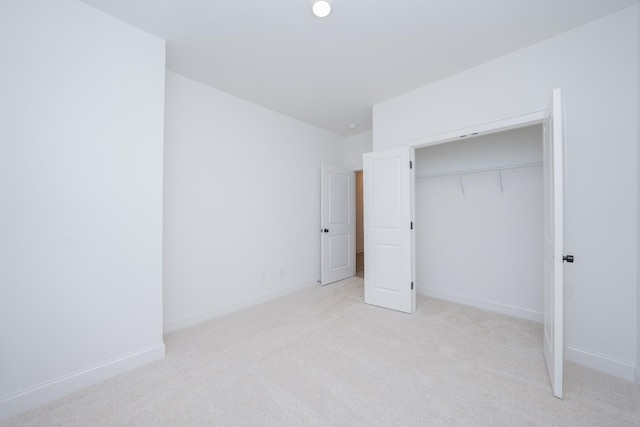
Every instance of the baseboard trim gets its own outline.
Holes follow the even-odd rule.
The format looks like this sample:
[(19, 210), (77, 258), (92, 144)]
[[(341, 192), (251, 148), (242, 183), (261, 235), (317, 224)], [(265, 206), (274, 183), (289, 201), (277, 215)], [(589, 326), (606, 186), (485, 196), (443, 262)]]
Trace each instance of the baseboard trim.
[(172, 332), (204, 322), (234, 312), (262, 303), (270, 301), (317, 285), (318, 281), (307, 281), (302, 284), (285, 288), (279, 290), (256, 295), (238, 302), (215, 308), (176, 319), (164, 322), (163, 327), (164, 333)]
[[(633, 364), (610, 356), (586, 349), (569, 345), (565, 354), (565, 360), (633, 382), (640, 388), (640, 367)], [(426, 287), (422, 287), (418, 286), (417, 291), (419, 294), (496, 312), (538, 322), (543, 322), (543, 314), (538, 312), (493, 301), (470, 297)]]
[(432, 288), (418, 286), (417, 291), (419, 294), (449, 301), (482, 309), (500, 313), (532, 321), (539, 322), (543, 322), (543, 313), (529, 309), (506, 304), (499, 302), (456, 294)]
[(634, 372), (635, 370), (636, 384), (639, 383), (637, 379), (639, 374), (638, 369), (634, 364), (600, 353), (591, 350), (569, 345), (565, 355), (565, 360), (596, 370), (624, 379), (630, 382), (634, 382)]
[(165, 356), (165, 346), (162, 342), (157, 345), (106, 361), (88, 368), (30, 387), (0, 398), (0, 420), (7, 419), (25, 411), (55, 400), (86, 387), (92, 385), (155, 361), (160, 360)]

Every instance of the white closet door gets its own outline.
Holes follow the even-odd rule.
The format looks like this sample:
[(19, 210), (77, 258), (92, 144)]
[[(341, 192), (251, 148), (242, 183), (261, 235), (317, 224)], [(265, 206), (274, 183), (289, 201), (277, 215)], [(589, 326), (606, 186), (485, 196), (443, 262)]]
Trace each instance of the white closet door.
[(413, 284), (412, 209), (412, 170), (410, 166), (413, 150), (406, 147), (364, 154), (364, 207), (365, 249), (365, 284), (364, 297), (365, 303), (409, 313), (415, 312), (415, 290)]
[(544, 163), (544, 330), (543, 347), (544, 355), (554, 395), (561, 399), (563, 391), (563, 262), (563, 178), (564, 171), (563, 146), (563, 126), (561, 96), (561, 90), (556, 88), (553, 92), (543, 123), (544, 141), (543, 149)]
[(321, 172), (321, 272), (321, 283), (324, 285), (355, 276), (355, 171), (331, 166), (321, 165)]

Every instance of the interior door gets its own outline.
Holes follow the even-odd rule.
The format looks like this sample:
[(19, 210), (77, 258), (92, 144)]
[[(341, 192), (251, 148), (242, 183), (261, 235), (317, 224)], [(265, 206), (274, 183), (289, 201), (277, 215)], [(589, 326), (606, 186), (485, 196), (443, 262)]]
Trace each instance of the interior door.
[(561, 399), (563, 391), (563, 322), (564, 318), (563, 307), (563, 175), (564, 171), (563, 146), (563, 124), (560, 88), (553, 91), (543, 124), (544, 140), (543, 146), (544, 166), (544, 332), (543, 342), (544, 355), (554, 395)]
[(355, 275), (355, 171), (331, 166), (321, 165), (321, 283), (324, 285), (338, 281)]
[(413, 184), (412, 158), (413, 150), (407, 147), (364, 154), (363, 162), (364, 182), (365, 282), (364, 299), (365, 303), (409, 313), (415, 312), (415, 290), (413, 284), (412, 194)]

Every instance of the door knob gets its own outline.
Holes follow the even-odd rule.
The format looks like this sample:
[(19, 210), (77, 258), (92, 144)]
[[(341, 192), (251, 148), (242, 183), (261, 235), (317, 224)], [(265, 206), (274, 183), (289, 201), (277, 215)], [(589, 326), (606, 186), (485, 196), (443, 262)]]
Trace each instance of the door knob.
[(329, 231), (329, 230), (325, 228), (323, 231), (325, 232), (323, 233), (328, 233)]
[(563, 262), (567, 262), (572, 263), (574, 262), (574, 256), (572, 255), (564, 255), (563, 258)]

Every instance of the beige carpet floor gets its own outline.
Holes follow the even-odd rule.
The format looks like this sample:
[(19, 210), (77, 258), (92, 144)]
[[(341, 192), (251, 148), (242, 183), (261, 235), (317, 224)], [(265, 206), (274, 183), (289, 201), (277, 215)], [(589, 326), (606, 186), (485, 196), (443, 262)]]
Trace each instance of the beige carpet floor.
[(183, 330), (166, 335), (167, 358), (5, 421), (0, 426), (438, 426), (640, 426), (640, 392), (631, 383), (569, 363), (565, 364), (565, 397), (562, 401), (552, 396), (541, 351), (541, 328), (539, 324), (420, 296), (416, 314), (408, 315), (363, 304), (363, 279), (353, 278), (332, 285), (317, 287)]

